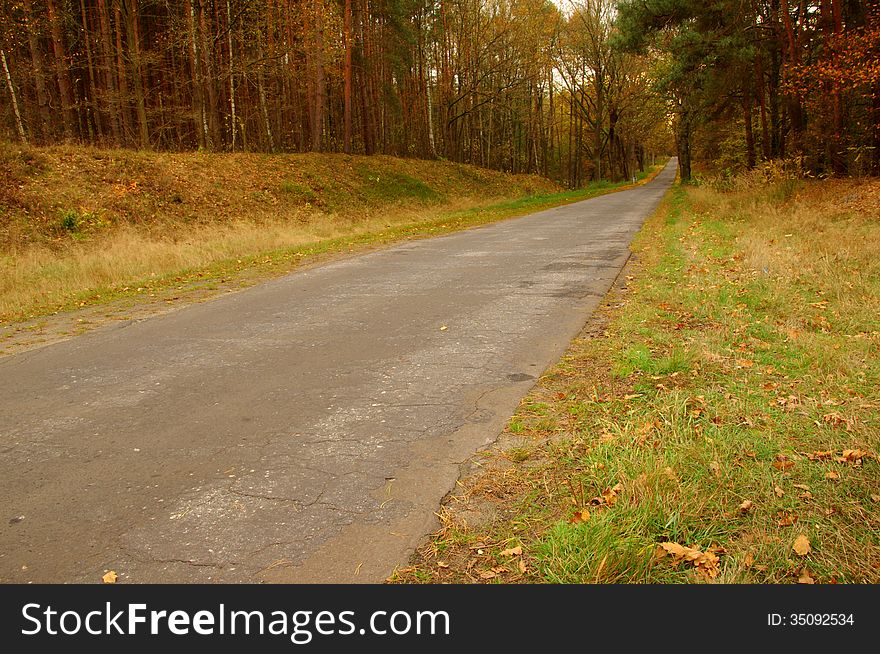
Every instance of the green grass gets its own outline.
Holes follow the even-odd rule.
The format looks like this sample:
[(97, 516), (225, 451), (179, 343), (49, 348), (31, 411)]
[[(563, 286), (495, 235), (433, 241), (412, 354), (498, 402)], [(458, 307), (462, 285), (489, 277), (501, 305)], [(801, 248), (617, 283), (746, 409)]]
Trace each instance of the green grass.
[[(880, 583), (880, 495), (877, 454), (880, 443), (880, 313), (865, 308), (880, 306), (880, 215), (850, 212), (846, 219), (826, 221), (852, 189), (841, 182), (815, 182), (797, 186), (782, 180), (782, 189), (762, 183), (723, 192), (708, 187), (676, 188), (635, 240), (628, 288), (616, 290), (598, 313), (602, 336), (580, 338), (523, 402), (497, 448), (481, 455), (481, 472), (462, 479), (455, 497), (443, 505), (443, 528), (421, 548), (411, 567), (397, 572), (393, 581), (589, 583), (794, 583), (808, 579), (820, 583)], [(710, 574), (658, 553), (660, 543), (675, 543), (718, 558)], [(455, 513), (477, 501), (492, 501), (497, 517), (486, 526), (472, 530)], [(475, 542), (523, 546), (523, 555), (512, 560), (487, 549), (481, 554), (454, 544), (466, 534)], [(811, 551), (802, 557), (792, 547), (801, 534), (809, 540)], [(847, 450), (861, 450), (858, 460), (843, 458)], [(489, 581), (480, 574), (499, 571)]]

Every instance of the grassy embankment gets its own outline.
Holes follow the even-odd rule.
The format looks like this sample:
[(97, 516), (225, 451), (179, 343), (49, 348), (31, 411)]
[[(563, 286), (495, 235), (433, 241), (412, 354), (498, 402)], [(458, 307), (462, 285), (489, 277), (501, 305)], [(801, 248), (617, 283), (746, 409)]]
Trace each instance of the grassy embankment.
[(446, 162), (335, 155), (177, 154), (105, 150), (76, 147), (30, 148), (0, 143), (0, 323), (13, 323), (61, 311), (123, 299), (138, 302), (171, 290), (176, 297), (193, 288), (209, 288), (222, 280), (249, 275), (250, 282), (289, 270), (307, 260), (390, 242), (453, 231), (614, 190), (623, 184), (602, 184), (564, 193), (553, 183), (537, 176), (511, 175)]
[(634, 242), (635, 258), (592, 324), (526, 398), (497, 445), (482, 455), (441, 509), (443, 528), (423, 547), (411, 566), (391, 579), (406, 582), (727, 583), (880, 583), (880, 354), (880, 186), (879, 182), (765, 180), (757, 173), (726, 189), (677, 187)]

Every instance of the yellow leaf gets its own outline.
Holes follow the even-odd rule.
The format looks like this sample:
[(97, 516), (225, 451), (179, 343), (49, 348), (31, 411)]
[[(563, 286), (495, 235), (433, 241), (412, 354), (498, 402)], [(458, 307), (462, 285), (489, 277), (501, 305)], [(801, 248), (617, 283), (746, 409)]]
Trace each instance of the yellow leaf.
[(826, 479), (835, 480), (839, 479), (839, 475), (840, 474), (835, 471), (830, 471), (826, 473), (825, 477)]
[(102, 577), (102, 582), (105, 584), (114, 584), (117, 582), (118, 576), (116, 572), (111, 570), (106, 572)]
[(586, 509), (581, 509), (576, 512), (569, 521), (570, 523), (575, 524), (588, 521), (590, 518), (590, 512)]
[(810, 553), (811, 549), (810, 540), (803, 534), (799, 534), (795, 540), (792, 547), (795, 553), (799, 556), (805, 556)]

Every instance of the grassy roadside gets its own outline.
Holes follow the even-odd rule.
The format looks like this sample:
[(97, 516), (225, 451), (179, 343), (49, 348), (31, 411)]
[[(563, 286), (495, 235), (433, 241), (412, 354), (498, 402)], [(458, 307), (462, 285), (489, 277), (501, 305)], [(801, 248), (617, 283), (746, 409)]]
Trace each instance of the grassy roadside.
[(591, 325), (521, 404), (498, 443), (476, 458), (440, 511), (443, 528), (419, 550), (411, 567), (396, 572), (391, 582), (733, 583), (880, 583), (880, 490), (877, 454), (880, 443), (880, 290), (880, 186), (879, 182), (767, 180), (757, 173), (722, 191), (706, 187), (675, 190), (633, 243), (636, 255)]
[(438, 235), (617, 190), (627, 185), (600, 183), (577, 191), (561, 192), (552, 182), (534, 176), (510, 175), (449, 163), (325, 155), (258, 155), (150, 154), (77, 148), (21, 149), (5, 144), (0, 157), (0, 237), (0, 325), (6, 323), (0, 338), (15, 334), (14, 324), (61, 312), (122, 301), (132, 304), (162, 297), (177, 301), (193, 291), (209, 291), (231, 280), (244, 285), (286, 272), (306, 262), (403, 240)]

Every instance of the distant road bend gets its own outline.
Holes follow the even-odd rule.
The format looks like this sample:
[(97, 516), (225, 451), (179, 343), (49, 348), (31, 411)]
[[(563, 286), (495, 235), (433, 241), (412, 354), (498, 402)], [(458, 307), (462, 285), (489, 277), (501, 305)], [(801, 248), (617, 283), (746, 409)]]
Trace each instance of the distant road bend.
[(117, 570), (120, 582), (377, 582), (389, 575), (436, 524), (434, 512), (459, 475), (459, 465), (497, 435), (537, 376), (565, 350), (626, 262), (630, 240), (676, 176), (674, 159), (651, 184), (448, 236), (410, 242), (298, 272), (255, 287), (154, 318), (107, 327), (67, 341), (0, 359), (0, 532), (0, 579), (4, 582), (99, 582), (104, 570)]

